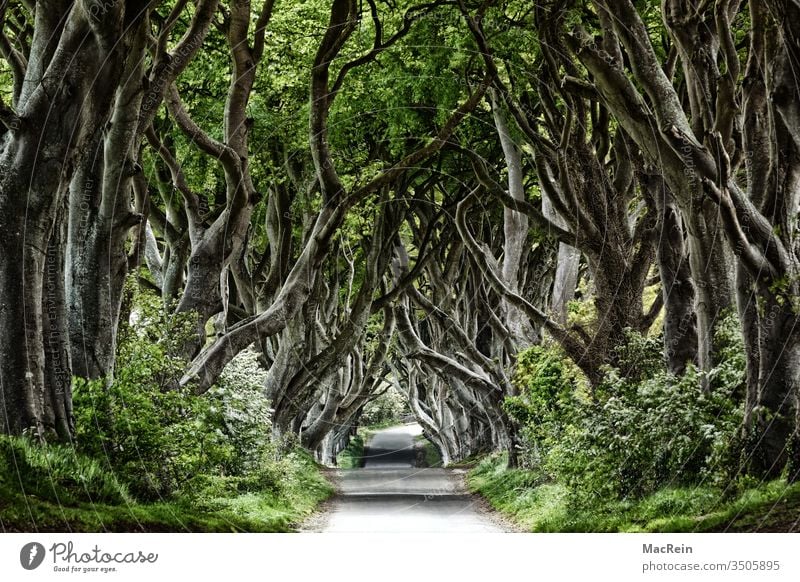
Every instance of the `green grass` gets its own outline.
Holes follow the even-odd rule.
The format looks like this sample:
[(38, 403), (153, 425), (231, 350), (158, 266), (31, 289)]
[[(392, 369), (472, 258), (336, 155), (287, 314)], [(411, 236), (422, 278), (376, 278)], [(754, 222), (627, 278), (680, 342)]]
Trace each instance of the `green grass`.
[(722, 491), (711, 487), (690, 487), (666, 488), (640, 500), (611, 502), (589, 507), (576, 507), (571, 504), (567, 486), (546, 482), (534, 472), (517, 469), (507, 469), (504, 455), (494, 455), (479, 462), (468, 474), (468, 483), (471, 490), (484, 496), (493, 507), (508, 517), (526, 531), (537, 532), (702, 532), (729, 531), (746, 532), (763, 531), (784, 532), (800, 530), (800, 483), (789, 485), (784, 481), (778, 480), (745, 489), (733, 498), (725, 498)]
[(337, 457), (337, 463), (340, 468), (347, 469), (353, 469), (363, 467), (363, 460), (365, 444), (365, 439), (359, 433), (351, 438), (347, 446)]
[(429, 440), (424, 435), (420, 435), (414, 438), (415, 440), (418, 452), (418, 466), (425, 467), (442, 467), (442, 459), (439, 449)]
[(309, 455), (300, 451), (294, 451), (282, 465), (279, 485), (259, 490), (254, 480), (206, 475), (192, 481), (185, 494), (156, 503), (137, 503), (112, 473), (96, 461), (76, 453), (68, 447), (50, 445), (41, 447), (21, 438), (0, 436), (0, 531), (103, 532), (149, 531), (156, 532), (186, 531), (199, 532), (289, 532), (316, 508), (317, 504), (332, 495), (333, 489)]
[(0, 487), (7, 491), (15, 490), (38, 499), (59, 504), (73, 504), (81, 502), (95, 502), (117, 504), (129, 503), (131, 499), (126, 487), (121, 483), (97, 461), (78, 454), (70, 447), (47, 445), (40, 446), (24, 438), (0, 436)]
[(447, 466), (451, 468), (472, 469), (478, 465), (482, 461), (486, 458), (486, 453), (477, 453), (462, 459), (458, 461), (453, 461)]

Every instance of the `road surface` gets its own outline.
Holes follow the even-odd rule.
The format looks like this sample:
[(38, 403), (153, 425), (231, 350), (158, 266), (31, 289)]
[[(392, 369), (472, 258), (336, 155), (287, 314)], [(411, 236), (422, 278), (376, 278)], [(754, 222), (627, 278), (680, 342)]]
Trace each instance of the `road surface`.
[(464, 490), (462, 482), (463, 471), (439, 468), (415, 468), (414, 437), (420, 434), (420, 426), (411, 424), (387, 429), (375, 433), (369, 441), (365, 450), (365, 464), (363, 468), (339, 471), (339, 494), (334, 498), (321, 530), (327, 532), (500, 532), (504, 530), (494, 524), (478, 506), (474, 497)]

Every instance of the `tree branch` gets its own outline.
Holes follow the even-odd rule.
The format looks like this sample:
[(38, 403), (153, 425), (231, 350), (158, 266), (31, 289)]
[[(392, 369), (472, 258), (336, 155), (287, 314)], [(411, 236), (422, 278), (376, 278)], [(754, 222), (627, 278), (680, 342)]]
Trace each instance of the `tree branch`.
[(545, 217), (541, 210), (526, 200), (514, 198), (499, 184), (489, 175), (484, 162), (475, 152), (467, 152), (472, 159), (472, 167), (479, 182), (488, 192), (505, 206), (515, 211), (526, 215), (541, 229), (545, 230), (558, 241), (573, 245), (575, 238), (574, 234), (562, 228)]
[(197, 125), (186, 110), (182, 102), (176, 87), (172, 85), (167, 92), (166, 99), (167, 108), (177, 123), (182, 132), (207, 155), (220, 161), (225, 168), (235, 174), (239, 173), (239, 160), (235, 152), (228, 146), (210, 137), (210, 135)]
[(456, 223), (459, 233), (478, 264), (483, 267), (482, 272), (493, 289), (501, 296), (506, 298), (509, 302), (523, 311), (533, 320), (544, 327), (560, 342), (568, 348), (577, 352), (586, 352), (586, 347), (576, 339), (571, 336), (568, 331), (552, 320), (543, 312), (519, 295), (511, 291), (498, 276), (494, 257), (484, 248), (479, 245), (472, 235), (466, 223), (466, 214), (467, 208), (472, 205), (477, 189), (458, 204), (456, 214)]
[(5, 31), (5, 17), (8, 6), (8, 0), (3, 0), (0, 4), (0, 53), (8, 64), (11, 70), (13, 80), (14, 88), (13, 94), (15, 99), (19, 97), (21, 86), (24, 80), (27, 67), (27, 62), (24, 56), (17, 51), (12, 44)]
[[(164, 34), (157, 41), (156, 52), (153, 56), (154, 63), (143, 102), (139, 118), (138, 133), (142, 134), (152, 122), (165, 94), (188, 65), (201, 47), (205, 39), (219, 4), (219, 0), (197, 0), (194, 14), (187, 30), (171, 52), (157, 52), (166, 48), (168, 34)], [(166, 32), (170, 30), (173, 24), (170, 19), (173, 14), (167, 19)]]
[(311, 77), (310, 95), (309, 138), (312, 157), (325, 203), (341, 198), (345, 191), (337, 172), (329, 149), (327, 123), (330, 106), (330, 89), (328, 85), (331, 61), (337, 56), (356, 27), (358, 10), (355, 0), (334, 0), (332, 4), (329, 23), (314, 59)]
[(190, 229), (194, 236), (199, 228), (202, 220), (200, 211), (199, 198), (196, 193), (191, 190), (186, 181), (181, 164), (174, 157), (172, 153), (163, 143), (158, 137), (151, 125), (145, 132), (146, 137), (151, 145), (156, 151), (164, 162), (170, 172), (173, 187), (182, 195), (184, 202)]
[(254, 33), (254, 39), (252, 52), (254, 61), (257, 65), (261, 60), (265, 45), (265, 34), (273, 12), (275, 0), (265, 0), (264, 4), (257, 20)]

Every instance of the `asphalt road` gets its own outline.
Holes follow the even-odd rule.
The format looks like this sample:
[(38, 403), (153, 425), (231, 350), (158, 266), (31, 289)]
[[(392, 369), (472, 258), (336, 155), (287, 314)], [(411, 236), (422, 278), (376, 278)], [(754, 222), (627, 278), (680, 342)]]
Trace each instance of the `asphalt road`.
[(378, 431), (369, 441), (365, 450), (365, 466), (360, 469), (342, 470), (338, 472), (340, 493), (334, 500), (322, 531), (327, 532), (447, 532), (500, 532), (504, 530), (490, 521), (485, 513), (479, 510), (474, 497), (464, 490), (462, 482), (463, 471), (438, 468), (415, 468), (414, 437), (420, 433), (419, 425), (406, 425)]

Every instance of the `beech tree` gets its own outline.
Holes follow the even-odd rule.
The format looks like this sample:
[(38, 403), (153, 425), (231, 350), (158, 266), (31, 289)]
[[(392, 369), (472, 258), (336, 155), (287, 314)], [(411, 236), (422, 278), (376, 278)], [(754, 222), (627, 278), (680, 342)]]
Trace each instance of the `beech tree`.
[[(647, 332), (663, 305), (659, 299), (644, 312), (643, 293), (655, 254), (656, 220), (637, 199), (641, 200), (643, 169), (637, 151), (625, 131), (615, 128), (610, 117), (593, 93), (575, 79), (574, 63), (562, 57), (557, 37), (551, 38), (548, 22), (538, 19), (542, 40), (541, 57), (529, 66), (543, 72), (534, 77), (526, 71), (519, 72), (522, 79), (533, 78), (537, 81), (521, 98), (527, 105), (524, 109), (501, 77), (483, 32), (480, 20), (467, 14), (467, 18), (495, 83), (507, 102), (533, 156), (531, 163), (536, 174), (536, 184), (551, 207), (549, 219), (544, 209), (528, 203), (523, 194), (514, 195), (504, 190), (489, 173), (481, 160), (474, 160), (476, 176), (481, 188), (494, 195), (509, 207), (527, 213), (538, 227), (561, 243), (579, 249), (586, 258), (591, 274), (596, 319), (588, 329), (578, 322), (563, 326), (529, 304), (504, 282), (492, 253), (477, 247), (464, 223), (459, 221), (462, 234), (478, 260), (485, 262), (488, 276), (500, 296), (516, 296), (512, 300), (523, 306), (528, 316), (548, 330), (593, 383), (601, 381), (603, 365), (615, 364), (614, 349), (623, 343), (627, 329)], [(507, 131), (500, 131), (508, 167), (517, 165), (518, 148)], [(523, 81), (513, 78), (514, 86), (519, 87)], [(462, 202), (462, 216), (469, 200)]]
[(793, 0), (664, 0), (660, 5), (629, 0), (578, 0), (521, 5), (511, 2), (333, 0), (296, 3), (265, 0), (179, 0), (165, 3), (8, 0), (0, 3), (0, 391), (4, 408), (0, 432), (71, 440), (73, 376), (113, 385), (118, 327), (127, 321), (126, 282), (156, 290), (169, 316), (192, 318), (195, 331), (180, 342), (185, 369), (166, 388), (205, 394), (235, 356), (252, 345), (264, 366), (274, 440), (293, 435), (322, 461), (332, 465), (357, 425), (364, 406), (390, 387), (404, 393), (413, 414), (448, 463), (480, 452), (506, 450), (512, 466), (524, 445), (507, 405), (521, 394), (514, 380), (516, 362), (531, 345), (555, 346), (575, 364), (594, 404), (613, 367), (622, 378), (637, 377), (621, 350), (632, 336), (663, 336), (664, 362), (671, 388), (696, 373), (708, 398), (722, 352), (714, 342), (722, 320), (735, 311), (744, 336), (747, 374), (740, 442), (743, 469), (765, 478), (800, 471), (800, 338), (797, 331), (800, 96), (794, 73), (800, 65), (799, 8)]
[[(68, 335), (71, 290), (64, 285), (63, 266), (76, 228), (81, 229), (81, 217), (92, 218), (80, 202), (68, 202), (80, 193), (70, 193), (70, 182), (85, 161), (85, 152), (98, 144), (96, 136), (105, 134), (108, 144), (127, 149), (117, 142), (125, 139), (131, 122), (127, 112), (115, 111), (115, 102), (129, 99), (132, 89), (122, 71), (135, 77), (145, 56), (146, 40), (153, 5), (139, 2), (96, 3), (59, 1), (42, 3), (3, 3), (0, 9), (2, 54), (14, 81), (11, 101), (1, 105), (4, 130), (0, 155), (0, 218), (3, 234), (0, 270), (3, 333), (0, 342), (0, 375), (5, 413), (0, 421), (1, 432), (16, 434), (28, 431), (42, 439), (52, 435), (69, 440), (72, 430), (71, 391), (72, 357)], [(129, 171), (129, 156), (116, 161), (108, 176), (109, 182)], [(124, 213), (121, 226), (131, 226), (132, 220)], [(116, 202), (112, 194), (105, 203), (108, 209)], [(72, 230), (67, 228), (68, 223), (77, 224)]]
[[(150, 202), (142, 166), (141, 152), (145, 135), (150, 132), (158, 109), (176, 78), (183, 72), (200, 49), (207, 34), (218, 5), (216, 0), (197, 2), (189, 27), (178, 37), (175, 29), (185, 8), (185, 2), (174, 5), (164, 19), (152, 24), (157, 36), (149, 37), (149, 28), (143, 28), (133, 49), (139, 60), (128, 60), (113, 101), (108, 128), (95, 134), (78, 163), (69, 184), (69, 222), (65, 261), (70, 344), (74, 375), (90, 379), (107, 378), (113, 373), (117, 331), (123, 287), (129, 269), (138, 267), (143, 250)], [(177, 39), (170, 51), (166, 47), (176, 35)]]
[[(748, 391), (745, 426), (748, 463), (757, 474), (778, 475), (788, 461), (793, 476), (797, 466), (797, 369), (795, 326), (795, 229), (791, 224), (797, 212), (797, 190), (792, 179), (797, 153), (797, 87), (791, 72), (798, 58), (797, 37), (790, 24), (798, 18), (797, 6), (790, 2), (748, 2), (750, 27), (746, 64), (742, 67), (734, 38), (734, 21), (742, 5), (736, 1), (697, 6), (670, 1), (663, 6), (664, 23), (682, 63), (687, 100), (669, 76), (649, 39), (643, 18), (629, 0), (593, 3), (601, 19), (603, 37), (627, 55), (630, 72), (643, 93), (624, 74), (626, 66), (621, 60), (608, 59), (587, 32), (577, 27), (564, 36), (593, 79), (594, 84), (619, 121), (660, 168), (686, 220), (690, 235), (693, 276), (697, 285), (701, 342), (706, 341), (710, 323), (725, 306), (728, 274), (720, 268), (731, 253), (736, 257), (737, 299), (748, 351)], [(727, 242), (727, 250), (701, 244), (711, 236), (713, 224), (719, 224)]]

